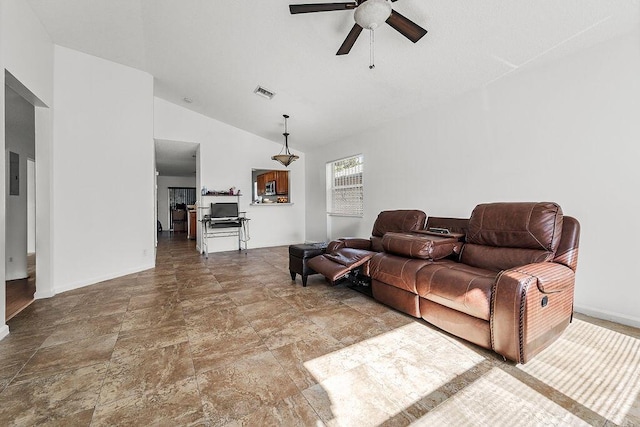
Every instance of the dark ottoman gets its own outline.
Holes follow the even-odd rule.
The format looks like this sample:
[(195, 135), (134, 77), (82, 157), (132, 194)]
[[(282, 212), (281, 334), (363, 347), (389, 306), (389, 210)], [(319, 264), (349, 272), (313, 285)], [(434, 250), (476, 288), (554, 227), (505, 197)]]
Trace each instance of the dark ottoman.
[(295, 280), (296, 273), (301, 275), (303, 286), (307, 286), (307, 276), (313, 274), (318, 274), (307, 266), (307, 260), (316, 256), (324, 253), (328, 243), (312, 243), (310, 244), (305, 244), (289, 245), (289, 268), (292, 280)]

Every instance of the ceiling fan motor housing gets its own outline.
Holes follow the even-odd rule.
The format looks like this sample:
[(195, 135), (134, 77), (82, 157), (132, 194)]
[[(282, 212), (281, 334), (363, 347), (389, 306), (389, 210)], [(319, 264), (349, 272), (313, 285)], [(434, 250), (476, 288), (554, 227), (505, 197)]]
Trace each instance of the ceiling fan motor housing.
[(379, 26), (387, 20), (391, 14), (392, 10), (390, 1), (386, 0), (367, 0), (356, 8), (354, 14), (354, 18), (357, 24), (366, 29), (373, 30)]

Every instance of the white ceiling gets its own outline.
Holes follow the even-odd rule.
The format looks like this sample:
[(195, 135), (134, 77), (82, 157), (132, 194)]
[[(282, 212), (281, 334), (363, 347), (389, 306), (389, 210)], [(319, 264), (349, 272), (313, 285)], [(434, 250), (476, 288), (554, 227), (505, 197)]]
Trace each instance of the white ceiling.
[(159, 175), (170, 176), (196, 177), (196, 155), (198, 144), (196, 143), (155, 139), (156, 169)]
[[(472, 1), (438, 0), (397, 0), (392, 7), (430, 32), (415, 45), (385, 24), (375, 32), (376, 69), (369, 70), (369, 38), (364, 30), (349, 55), (335, 56), (336, 52), (353, 25), (353, 11), (343, 11), (290, 15), (287, 5), (310, 2), (314, 0), (272, 0), (268, 1), (208, 0), (28, 0), (55, 43), (146, 71), (154, 75), (156, 96), (277, 142), (282, 142), (282, 113), (289, 113), (290, 146), (300, 150), (335, 141), (370, 127), (437, 104), (464, 92), (484, 86), (520, 68), (536, 66), (632, 30), (640, 25), (640, 0), (498, 0)], [(258, 84), (277, 93), (270, 101), (252, 94)], [(193, 103), (185, 104), (183, 97), (193, 98)]]

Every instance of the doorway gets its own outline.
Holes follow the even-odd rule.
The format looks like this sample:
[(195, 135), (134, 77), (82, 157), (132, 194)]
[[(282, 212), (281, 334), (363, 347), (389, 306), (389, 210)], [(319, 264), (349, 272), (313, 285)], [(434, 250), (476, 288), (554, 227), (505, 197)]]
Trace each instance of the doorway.
[(156, 208), (158, 224), (158, 230), (188, 232), (191, 216), (187, 209), (197, 201), (197, 191), (199, 179), (199, 167), (198, 163), (199, 151), (199, 144), (190, 142), (155, 139), (155, 148), (156, 168), (157, 174), (156, 197), (157, 203)]
[(6, 196), (5, 216), (6, 220), (5, 235), (5, 320), (9, 320), (33, 302), (36, 290), (35, 207), (35, 106), (5, 84), (5, 146), (9, 184)]

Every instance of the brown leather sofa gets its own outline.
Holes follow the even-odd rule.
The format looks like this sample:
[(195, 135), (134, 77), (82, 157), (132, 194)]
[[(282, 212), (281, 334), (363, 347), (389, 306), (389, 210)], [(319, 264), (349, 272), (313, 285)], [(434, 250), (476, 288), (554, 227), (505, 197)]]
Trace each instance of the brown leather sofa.
[(447, 236), (431, 238), (429, 234), (386, 232), (380, 240), (382, 250), (369, 257), (367, 263), (374, 298), (405, 313), (418, 317), (452, 334), (495, 352), (517, 363), (525, 363), (557, 339), (572, 319), (575, 276), (577, 263), (580, 227), (576, 219), (564, 215), (556, 203), (542, 202), (538, 203), (494, 203), (477, 205), (469, 219), (428, 218), (426, 228), (439, 227), (467, 234), (461, 242)]

